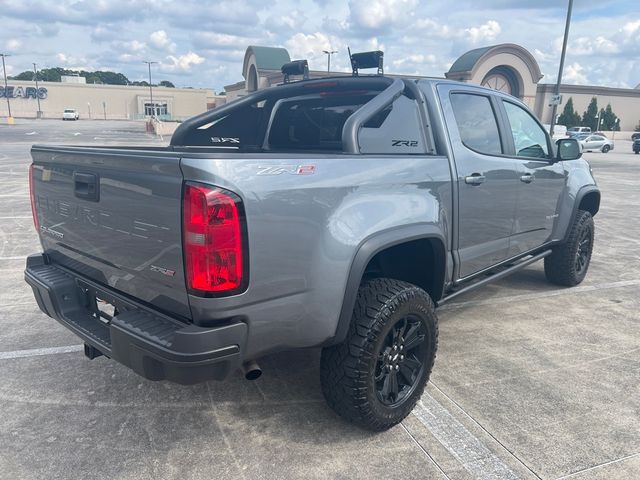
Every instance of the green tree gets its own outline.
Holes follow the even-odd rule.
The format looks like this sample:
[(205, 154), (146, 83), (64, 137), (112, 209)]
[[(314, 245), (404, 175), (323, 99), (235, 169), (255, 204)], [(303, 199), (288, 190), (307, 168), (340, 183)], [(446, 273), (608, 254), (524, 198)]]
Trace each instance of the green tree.
[[(34, 75), (34, 71), (24, 71), (15, 76), (9, 77), (11, 79), (25, 81), (29, 81), (33, 80)], [(40, 75), (38, 79), (40, 80)]]
[(159, 84), (159, 86), (170, 88), (175, 88), (175, 85), (171, 82), (167, 80), (162, 80)]
[(619, 131), (620, 127), (619, 126), (619, 119), (612, 110), (611, 104), (609, 103), (604, 110), (601, 115), (602, 119), (601, 124), (601, 129), (606, 131), (612, 130)]
[(582, 125), (590, 127), (592, 131), (598, 130), (597, 125), (598, 111), (597, 98), (593, 96), (587, 108), (587, 110), (583, 113), (582, 120)]
[(557, 124), (566, 126), (568, 128), (581, 125), (581, 118), (578, 112), (574, 110), (573, 100), (570, 96), (564, 107), (562, 114), (558, 118)]

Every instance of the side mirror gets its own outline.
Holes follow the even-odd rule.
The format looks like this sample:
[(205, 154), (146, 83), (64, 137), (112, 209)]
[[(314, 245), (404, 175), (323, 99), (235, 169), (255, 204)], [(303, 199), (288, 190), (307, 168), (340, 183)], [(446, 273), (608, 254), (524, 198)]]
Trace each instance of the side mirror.
[(561, 161), (573, 160), (578, 159), (582, 156), (581, 148), (579, 142), (573, 138), (567, 139), (561, 139), (556, 141), (557, 151), (556, 160)]

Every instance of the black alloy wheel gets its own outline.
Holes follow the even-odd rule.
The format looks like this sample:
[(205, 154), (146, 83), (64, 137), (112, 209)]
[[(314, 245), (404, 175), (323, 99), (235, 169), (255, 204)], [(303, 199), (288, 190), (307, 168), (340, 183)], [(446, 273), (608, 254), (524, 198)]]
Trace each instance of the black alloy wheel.
[(581, 232), (578, 242), (576, 253), (575, 266), (575, 270), (577, 274), (581, 274), (583, 270), (587, 267), (590, 259), (591, 253), (591, 244), (592, 232), (590, 226), (587, 225)]
[(416, 387), (424, 369), (423, 361), (426, 345), (426, 328), (424, 324), (419, 318), (410, 315), (399, 320), (391, 329), (386, 336), (379, 352), (374, 379), (378, 398), (382, 404), (391, 407), (396, 407), (409, 397)]

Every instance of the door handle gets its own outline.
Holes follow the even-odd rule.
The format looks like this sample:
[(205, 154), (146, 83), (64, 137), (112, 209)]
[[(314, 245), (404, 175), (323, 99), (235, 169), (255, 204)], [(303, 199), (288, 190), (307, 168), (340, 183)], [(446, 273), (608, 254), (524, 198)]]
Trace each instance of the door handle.
[(533, 182), (535, 178), (536, 177), (532, 174), (524, 174), (526, 175), (522, 175), (520, 178), (521, 181), (528, 184)]
[(472, 175), (468, 176), (465, 177), (465, 182), (466, 184), (475, 185), (479, 185), (485, 182), (486, 178), (485, 176), (479, 173), (473, 173)]

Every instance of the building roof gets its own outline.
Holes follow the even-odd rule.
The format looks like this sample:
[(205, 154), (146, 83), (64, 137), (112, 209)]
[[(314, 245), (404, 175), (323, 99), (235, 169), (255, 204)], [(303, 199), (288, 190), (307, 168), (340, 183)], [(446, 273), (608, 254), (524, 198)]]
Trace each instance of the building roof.
[(465, 53), (455, 61), (449, 70), (445, 75), (448, 78), (469, 79), (481, 63), (485, 59), (498, 54), (507, 53), (519, 57), (527, 66), (531, 75), (533, 82), (536, 83), (543, 77), (538, 64), (534, 57), (524, 48), (515, 44), (505, 43), (471, 50)]
[(448, 73), (466, 72), (472, 70), (480, 58), (495, 46), (489, 46), (487, 47), (483, 47), (471, 50), (465, 53), (456, 60), (450, 68)]
[(259, 46), (249, 46), (245, 53), (243, 65), (243, 72), (247, 72), (249, 60), (253, 54), (255, 58), (255, 64), (257, 69), (270, 70), (280, 70), (283, 65), (291, 61), (288, 51), (284, 48)]

